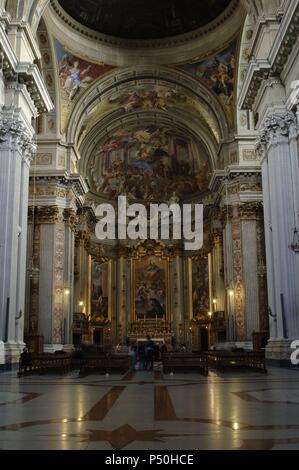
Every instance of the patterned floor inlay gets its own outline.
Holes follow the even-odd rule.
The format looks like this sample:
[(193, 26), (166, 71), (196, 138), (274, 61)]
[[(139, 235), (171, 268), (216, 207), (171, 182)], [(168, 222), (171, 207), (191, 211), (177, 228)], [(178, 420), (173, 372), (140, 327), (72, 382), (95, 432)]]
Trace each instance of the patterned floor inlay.
[(268, 376), (252, 375), (237, 376), (228, 375), (202, 377), (197, 374), (163, 374), (161, 370), (148, 371), (129, 371), (125, 374), (115, 374), (108, 376), (94, 374), (79, 378), (77, 374), (62, 376), (18, 379), (12, 374), (0, 374), (0, 423), (0, 449), (55, 449), (59, 450), (76, 449), (168, 449), (208, 449), (261, 450), (299, 448), (299, 399), (299, 384), (296, 372), (272, 370)]

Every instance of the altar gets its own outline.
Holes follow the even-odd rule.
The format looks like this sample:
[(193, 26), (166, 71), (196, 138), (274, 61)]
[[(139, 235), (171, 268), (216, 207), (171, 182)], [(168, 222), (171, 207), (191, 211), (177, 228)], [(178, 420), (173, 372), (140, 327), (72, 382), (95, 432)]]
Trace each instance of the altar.
[(153, 320), (149, 319), (144, 321), (135, 321), (130, 324), (129, 337), (132, 342), (139, 343), (146, 342), (149, 335), (154, 343), (164, 344), (171, 344), (171, 340), (173, 335), (171, 328), (171, 323), (165, 320)]

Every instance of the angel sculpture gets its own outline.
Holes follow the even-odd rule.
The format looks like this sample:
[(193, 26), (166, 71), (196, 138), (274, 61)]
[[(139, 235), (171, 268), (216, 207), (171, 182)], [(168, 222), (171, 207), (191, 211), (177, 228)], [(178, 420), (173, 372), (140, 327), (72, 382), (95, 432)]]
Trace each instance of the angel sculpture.
[(81, 70), (80, 66), (80, 62), (77, 60), (72, 61), (69, 55), (66, 54), (61, 61), (60, 66), (59, 72), (63, 88), (69, 100), (72, 101), (78, 92), (81, 87), (86, 87), (93, 81), (92, 77), (88, 75), (91, 69), (91, 65), (87, 66), (85, 69)]

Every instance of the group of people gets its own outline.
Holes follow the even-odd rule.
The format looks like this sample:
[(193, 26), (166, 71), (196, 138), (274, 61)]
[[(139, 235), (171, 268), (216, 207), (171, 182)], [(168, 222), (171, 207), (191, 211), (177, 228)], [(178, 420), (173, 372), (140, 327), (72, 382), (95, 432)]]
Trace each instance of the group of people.
[(159, 361), (161, 354), (167, 352), (167, 348), (164, 343), (161, 348), (158, 344), (154, 343), (150, 336), (147, 336), (147, 341), (138, 345), (135, 344), (130, 346), (131, 367), (132, 371), (137, 369), (137, 365), (139, 363), (138, 370), (142, 370), (147, 371), (153, 370), (155, 361)]

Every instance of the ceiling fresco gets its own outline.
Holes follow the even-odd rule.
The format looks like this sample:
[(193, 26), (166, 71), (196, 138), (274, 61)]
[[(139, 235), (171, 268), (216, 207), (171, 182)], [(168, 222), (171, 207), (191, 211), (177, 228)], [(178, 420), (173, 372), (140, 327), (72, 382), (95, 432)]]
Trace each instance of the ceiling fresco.
[[(184, 88), (178, 85), (163, 84), (160, 80), (139, 80), (123, 84), (121, 88), (113, 89), (102, 95), (99, 103), (89, 112), (84, 121), (80, 134), (80, 143), (99, 120), (117, 111), (122, 111), (127, 114), (137, 110), (150, 111), (157, 110), (174, 113), (181, 112), (188, 113), (203, 122), (210, 130), (218, 144), (221, 142), (219, 126), (215, 117), (208, 106), (198, 100), (191, 90), (187, 92)], [(83, 58), (70, 51), (55, 39), (55, 45), (59, 75), (61, 111), (61, 131), (64, 132), (70, 116), (78, 99), (87, 88), (96, 80), (117, 68), (116, 66), (100, 63), (93, 63), (87, 57)], [(203, 60), (194, 60), (187, 63), (170, 66), (177, 68), (193, 77), (210, 89), (215, 94), (225, 110), (229, 125), (233, 129), (234, 122), (233, 118), (235, 101), (234, 96), (236, 76), (236, 57), (237, 43), (235, 41), (222, 51), (218, 52)]]
[(219, 16), (230, 4), (230, 0), (150, 0), (83, 0), (59, 0), (59, 3), (68, 14), (74, 19), (83, 25), (97, 32), (124, 39), (156, 39), (174, 36), (190, 32), (208, 24)]
[(60, 91), (61, 111), (61, 128), (62, 132), (65, 130), (67, 123), (75, 104), (82, 92), (88, 88), (95, 80), (114, 69), (115, 67), (110, 65), (95, 63), (93, 63), (88, 60), (78, 56), (69, 51), (61, 44), (57, 41), (55, 41), (55, 47), (58, 66)]
[(194, 61), (184, 64), (180, 64), (178, 67), (185, 72), (191, 75), (202, 82), (217, 95), (225, 109), (230, 122), (231, 127), (233, 126), (234, 106), (234, 97), (236, 74), (236, 57), (237, 43), (235, 41), (222, 51), (202, 61)]
[(99, 146), (89, 164), (89, 179), (92, 191), (105, 198), (115, 198), (120, 195), (126, 195), (133, 200), (160, 201), (170, 200), (175, 193), (178, 198), (182, 199), (193, 194), (197, 194), (206, 190), (210, 174), (210, 168), (208, 158), (204, 149), (192, 139), (188, 138), (176, 129), (156, 126), (141, 126), (130, 129), (121, 129)]
[(216, 141), (220, 144), (220, 137), (219, 126), (207, 105), (200, 102), (195, 98), (188, 96), (183, 88), (179, 87), (152, 83), (144, 85), (142, 84), (131, 83), (126, 85), (124, 89), (116, 92), (112, 90), (102, 97), (100, 102), (85, 119), (83, 126), (84, 130), (81, 135), (81, 141), (96, 124), (107, 115), (115, 111), (120, 110), (127, 114), (137, 110), (150, 111), (159, 110), (167, 112), (175, 112), (182, 111), (186, 113), (191, 114), (196, 118), (201, 120), (203, 124), (208, 126)]

